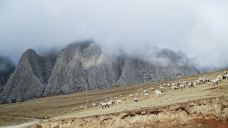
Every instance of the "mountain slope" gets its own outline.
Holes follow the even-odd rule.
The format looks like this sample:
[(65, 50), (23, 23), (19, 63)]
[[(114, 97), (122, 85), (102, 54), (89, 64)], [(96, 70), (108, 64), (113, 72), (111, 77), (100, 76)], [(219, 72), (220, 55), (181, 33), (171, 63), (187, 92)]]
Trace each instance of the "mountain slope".
[(18, 102), (33, 98), (40, 97), (42, 96), (43, 92), (44, 89), (46, 85), (54, 64), (49, 57), (44, 57), (38, 56), (36, 52), (31, 49), (28, 49), (22, 56), (15, 70), (10, 77), (2, 92), (0, 96), (1, 100), (0, 101), (3, 103), (11, 103)]
[(52, 54), (43, 56), (39, 56), (34, 50), (30, 49), (25, 52), (12, 75), (11, 75), (0, 96), (0, 103), (12, 103), (44, 96), (64, 94), (87, 90), (91, 90), (107, 88), (113, 86), (119, 86), (130, 85), (148, 82), (172, 79), (181, 76), (194, 74), (198, 73), (196, 69), (186, 57), (178, 53), (171, 50), (156, 50), (159, 52), (154, 52), (154, 55), (149, 55), (149, 57), (154, 57), (150, 61), (140, 56), (125, 53), (124, 51), (115, 53), (111, 55), (105, 54), (100, 46), (93, 41), (89, 40), (71, 44), (64, 48), (59, 55), (54, 55)]
[[(102, 53), (101, 47), (92, 41), (86, 41), (84, 42), (80, 42), (75, 44), (71, 44), (66, 47), (57, 59), (56, 64), (50, 77), (48, 85), (45, 91), (45, 95), (55, 95), (69, 93), (86, 90), (106, 88), (106, 87), (135, 84), (141, 83), (161, 80), (172, 79), (177, 77), (181, 75), (196, 74), (197, 72), (196, 68), (190, 65), (187, 59), (183, 56), (179, 55), (173, 51), (169, 50), (162, 50), (158, 53), (158, 58), (163, 59), (168, 59), (169, 63), (163, 66), (160, 62), (151, 62), (144, 59), (140, 58), (140, 56), (135, 56), (124, 53), (118, 54), (108, 56)], [(172, 54), (168, 53), (171, 52)]]
[(15, 65), (8, 59), (3, 57), (0, 57), (0, 94), (5, 85), (10, 75), (14, 70), (15, 69)]

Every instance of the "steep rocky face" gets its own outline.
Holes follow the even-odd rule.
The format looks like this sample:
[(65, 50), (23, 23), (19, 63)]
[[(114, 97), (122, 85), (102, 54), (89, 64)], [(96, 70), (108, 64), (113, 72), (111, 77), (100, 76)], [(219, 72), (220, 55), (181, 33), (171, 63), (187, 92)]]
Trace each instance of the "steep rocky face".
[[(75, 44), (71, 44), (65, 48), (59, 56), (56, 63), (51, 76), (49, 80), (49, 83), (46, 89), (45, 94), (45, 95), (54, 94), (67, 93), (84, 90), (87, 88), (89, 89), (89, 88), (88, 84), (94, 81), (90, 73), (91, 72), (95, 74), (97, 72), (90, 68), (99, 63), (100, 63), (101, 51), (100, 47), (99, 47), (93, 42), (89, 41), (87, 42), (82, 42)], [(94, 82), (90, 88), (91, 89), (99, 88), (96, 84)], [(102, 74), (102, 71), (97, 71), (101, 74)], [(100, 67), (104, 67), (101, 64)]]
[(53, 67), (55, 62), (54, 60), (47, 56), (43, 57), (37, 55), (35, 51), (28, 49), (22, 56), (15, 70), (10, 77), (2, 92), (0, 96), (0, 99), (1, 103), (11, 103), (18, 102), (29, 99), (42, 96), (43, 92), (48, 80)]
[[(49, 54), (42, 56), (37, 55), (36, 52), (30, 49), (25, 52), (22, 57), (15, 70), (10, 77), (1, 94), (0, 95), (0, 103), (11, 103), (43, 96), (63, 94), (87, 90), (101, 89), (113, 86), (121, 86), (163, 80), (172, 79), (180, 76), (192, 74), (196, 74), (197, 70), (186, 57), (171, 50), (158, 50), (152, 56), (157, 58), (152, 61), (149, 61), (140, 56), (136, 56), (121, 52), (116, 53), (112, 55), (103, 54), (101, 47), (93, 41), (88, 40), (68, 45), (59, 55), (53, 54)], [(167, 64), (162, 64), (164, 60)], [(157, 59), (162, 61), (155, 61)]]
[(4, 86), (6, 83), (10, 75), (13, 71), (15, 69), (15, 65), (8, 59), (4, 57), (0, 57), (0, 94), (1, 92), (4, 87)]
[(195, 67), (190, 65), (184, 59), (184, 57), (170, 50), (170, 51), (165, 50), (157, 53), (157, 58), (168, 59), (170, 63), (164, 66), (157, 62), (150, 62), (146, 60), (136, 56), (132, 56), (125, 53), (109, 56), (104, 55), (100, 47), (92, 41), (86, 41), (84, 42), (80, 42), (75, 44), (71, 44), (63, 50), (56, 62), (56, 64), (51, 75), (49, 82), (44, 95), (55, 95), (68, 93), (80, 91), (84, 90), (99, 89), (108, 87), (113, 86), (127, 85), (161, 80), (172, 79), (182, 75), (193, 74), (197, 73)]

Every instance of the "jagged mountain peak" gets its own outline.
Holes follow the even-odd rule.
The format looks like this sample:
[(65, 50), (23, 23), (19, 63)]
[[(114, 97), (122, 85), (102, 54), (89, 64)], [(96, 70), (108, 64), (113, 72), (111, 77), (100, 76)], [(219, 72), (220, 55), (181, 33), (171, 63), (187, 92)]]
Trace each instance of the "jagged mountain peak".
[(171, 50), (162, 50), (154, 49), (158, 51), (156, 55), (147, 55), (146, 58), (155, 57), (154, 59), (161, 58), (172, 60), (169, 65), (162, 65), (155, 62), (157, 61), (148, 61), (141, 56), (128, 54), (121, 49), (121, 52), (117, 51), (111, 55), (106, 55), (102, 50), (101, 46), (96, 43), (92, 40), (87, 40), (67, 45), (58, 55), (54, 54), (51, 54), (43, 56), (38, 55), (34, 50), (28, 49), (22, 56), (18, 64), (16, 69), (11, 76), (0, 96), (0, 101), (3, 103), (9, 103), (21, 101), (43, 96), (63, 94), (76, 92), (86, 90), (100, 89), (115, 86), (121, 86), (154, 81), (172, 79), (177, 77), (176, 73), (184, 75), (197, 73), (195, 67), (187, 64), (183, 65), (178, 65), (175, 61), (182, 61), (185, 56), (180, 55), (176, 52)]

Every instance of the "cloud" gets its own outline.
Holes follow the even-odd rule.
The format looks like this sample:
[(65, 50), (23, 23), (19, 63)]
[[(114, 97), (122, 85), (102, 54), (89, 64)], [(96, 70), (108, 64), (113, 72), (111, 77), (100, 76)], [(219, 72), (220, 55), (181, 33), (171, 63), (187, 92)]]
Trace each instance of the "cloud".
[(1, 45), (0, 50), (0, 54), (5, 54), (17, 60), (22, 52), (28, 48), (32, 48), (39, 50), (43, 48), (62, 47), (76, 40), (92, 39), (101, 44), (106, 52), (113, 52), (120, 48), (132, 53), (135, 52), (144, 52), (145, 49), (149, 49), (155, 46), (162, 48), (168, 48), (184, 52), (202, 66), (220, 66), (228, 64), (228, 60), (223, 56), (227, 54), (228, 40), (226, 34), (228, 30), (228, 2), (224, 0), (219, 0), (215, 1), (211, 0), (171, 0), (118, 0), (66, 0), (39, 0), (35, 1), (27, 0), (10, 0), (0, 2), (0, 41)]

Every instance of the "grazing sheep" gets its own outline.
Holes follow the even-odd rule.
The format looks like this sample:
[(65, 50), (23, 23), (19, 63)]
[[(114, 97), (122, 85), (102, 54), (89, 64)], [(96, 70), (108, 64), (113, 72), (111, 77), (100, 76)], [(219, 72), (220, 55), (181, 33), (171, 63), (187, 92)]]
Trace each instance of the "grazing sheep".
[(213, 79), (212, 82), (212, 83), (215, 87), (215, 85), (218, 85), (219, 79), (215, 78), (217, 79)]
[(133, 97), (135, 95), (131, 94), (130, 93), (129, 97)]
[(75, 111), (77, 109), (74, 107), (73, 106), (72, 111)]
[(219, 76), (217, 76), (218, 81), (221, 82), (223, 78), (220, 74)]
[(176, 86), (177, 84), (176, 83), (172, 83), (171, 86)]
[(109, 105), (108, 104), (104, 102), (100, 102), (100, 104), (102, 108), (103, 109), (109, 107)]
[(158, 95), (163, 95), (163, 92), (160, 90), (155, 90), (155, 94)]
[(226, 79), (228, 79), (228, 74), (224, 74), (226, 75), (223, 75), (223, 80)]
[(149, 96), (149, 93), (144, 93), (144, 96)]
[(181, 82), (177, 82), (176, 85), (176, 86), (180, 86)]
[(93, 103), (92, 106), (95, 107), (97, 106), (96, 103)]
[(122, 102), (122, 100), (117, 100), (116, 102), (117, 104), (121, 104)]
[(190, 89), (192, 87), (195, 88), (196, 82), (194, 85), (194, 82), (189, 82), (188, 85)]
[(148, 89), (147, 91), (145, 88), (144, 93), (148, 93)]
[(200, 80), (196, 80), (195, 82), (196, 84), (195, 85), (201, 84)]
[(153, 86), (151, 89), (150, 87), (150, 90), (154, 90)]
[(177, 90), (178, 88), (176, 85), (175, 86), (171, 86), (172, 89)]
[(187, 81), (183, 81), (183, 84), (188, 84), (188, 82)]
[(193, 86), (196, 87), (197, 83), (198, 82), (193, 82)]
[(134, 102), (138, 102), (138, 98), (135, 97), (134, 100)]
[(206, 79), (208, 78), (203, 77), (202, 79), (200, 76), (199, 81), (202, 83), (204, 83), (208, 81)]
[(180, 88), (182, 89), (185, 88), (185, 84), (180, 84)]
[(166, 88), (164, 87), (159, 87), (160, 90), (164, 90)]
[(83, 106), (78, 107), (81, 109), (82, 109), (85, 107)]
[(107, 102), (108, 106), (112, 106), (116, 103), (113, 101), (109, 101)]
[(169, 87), (172, 85), (169, 83), (166, 85)]

